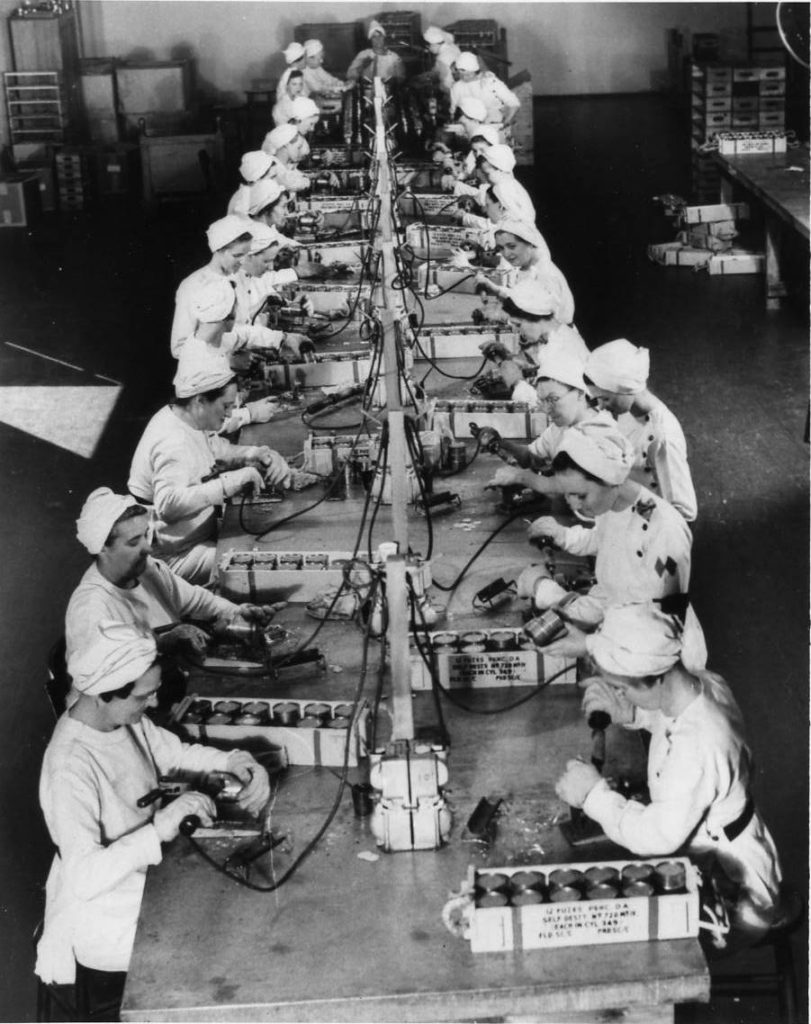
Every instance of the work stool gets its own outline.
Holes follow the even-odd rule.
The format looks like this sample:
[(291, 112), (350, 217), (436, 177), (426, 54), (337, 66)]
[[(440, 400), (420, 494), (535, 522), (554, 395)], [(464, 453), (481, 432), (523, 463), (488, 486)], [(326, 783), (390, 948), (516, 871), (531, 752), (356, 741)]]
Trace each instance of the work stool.
[(50, 650), (47, 661), (47, 670), (48, 676), (44, 686), (46, 694), (54, 714), (57, 719), (64, 713), (68, 694), (72, 685), (72, 679), (67, 670), (66, 657), (66, 644), (65, 637), (61, 636)]
[(803, 921), (806, 906), (800, 894), (792, 890), (784, 889), (781, 895), (781, 913), (769, 931), (746, 951), (748, 961), (750, 951), (764, 951), (764, 955), (770, 951), (774, 961), (774, 970), (770, 972), (753, 972), (745, 969), (738, 973), (724, 973), (724, 968), (731, 966), (730, 961), (722, 959), (711, 965), (711, 1001), (717, 996), (727, 997), (744, 996), (777, 996), (779, 1011), (779, 1018), (782, 1024), (799, 1024), (795, 969), (790, 937)]

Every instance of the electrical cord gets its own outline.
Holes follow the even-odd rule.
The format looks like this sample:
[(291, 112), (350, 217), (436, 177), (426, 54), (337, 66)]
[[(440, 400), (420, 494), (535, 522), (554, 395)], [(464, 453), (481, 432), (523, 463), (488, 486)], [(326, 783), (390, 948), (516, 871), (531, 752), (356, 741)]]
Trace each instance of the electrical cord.
[(484, 550), (495, 538), (500, 533), (511, 523), (516, 519), (524, 515), (524, 509), (519, 509), (502, 522), (485, 540), (467, 562), (454, 581), (449, 585), (445, 585), (438, 583), (434, 578), (433, 585), (443, 592), (451, 593), (456, 589), (473, 563), (481, 554)]

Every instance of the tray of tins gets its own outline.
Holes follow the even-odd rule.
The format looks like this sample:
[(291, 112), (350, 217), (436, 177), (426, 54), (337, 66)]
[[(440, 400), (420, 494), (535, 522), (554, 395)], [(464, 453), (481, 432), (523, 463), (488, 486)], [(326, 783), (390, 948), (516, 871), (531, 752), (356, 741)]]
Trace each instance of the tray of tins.
[[(484, 357), (480, 347), (497, 341), (513, 354), (517, 354), (520, 346), (520, 334), (514, 329), (506, 325), (492, 324), (475, 325), (468, 322), (433, 324), (424, 325), (418, 332), (414, 349), (415, 359), (448, 359), (473, 358), (481, 361)], [(406, 330), (406, 340), (413, 335), (413, 331)]]
[(477, 399), (439, 399), (435, 402), (432, 429), (441, 433), (449, 431), (455, 438), (468, 440), (472, 437), (471, 424), (475, 424), (479, 427), (492, 427), (505, 439), (534, 439), (547, 427), (547, 417), (541, 410), (533, 410), (524, 402)]
[(466, 887), (470, 894), (469, 935), (472, 952), (499, 952), (512, 950), (679, 939), (697, 936), (699, 929), (699, 874), (688, 858), (672, 857), (646, 861), (626, 860), (482, 868), (470, 867)]
[(317, 353), (313, 361), (286, 363), (265, 363), (263, 369), (265, 381), (274, 387), (287, 391), (294, 387), (304, 388), (363, 383), (369, 376), (372, 357), (371, 351), (367, 348), (363, 350), (352, 350), (340, 352)]
[(405, 228), (406, 243), (412, 250), (418, 259), (445, 259), (450, 257), (454, 249), (469, 249), (478, 243), (481, 233), (478, 229), (452, 225), (412, 223)]
[(333, 451), (338, 461), (345, 462), (349, 459), (365, 465), (368, 470), (376, 453), (370, 437), (360, 438), (356, 435), (340, 434), (320, 436), (312, 433), (304, 440), (304, 450), (303, 469), (308, 472), (329, 474), (333, 467)]
[(432, 162), (399, 161), (393, 166), (398, 186), (408, 186), (412, 188), (438, 191), (440, 187), (442, 178), (447, 172), (443, 167)]
[(430, 297), (437, 296), (440, 292), (453, 291), (462, 294), (476, 294), (477, 288), (476, 276), (481, 274), (494, 284), (506, 288), (511, 287), (515, 274), (511, 268), (505, 270), (473, 265), (462, 267), (444, 265), (432, 262), (420, 264), (417, 269), (417, 290), (426, 294)]
[(250, 697), (224, 698), (188, 695), (174, 708), (171, 719), (173, 729), (190, 740), (199, 740), (222, 749), (238, 747), (254, 752), (282, 748), (286, 753), (286, 762), (293, 765), (318, 765), (339, 767), (343, 765), (347, 741), (349, 745), (349, 766), (356, 766), (367, 753), (369, 708), (364, 701), (359, 705), (350, 702), (310, 700), (269, 700)]
[(299, 263), (319, 263), (326, 266), (337, 263), (352, 268), (359, 268), (368, 250), (369, 242), (360, 238), (355, 241), (314, 242), (305, 244), (298, 249)]
[(409, 190), (397, 196), (397, 208), (402, 216), (420, 222), (441, 217), (446, 219), (442, 223), (452, 223), (454, 219), (453, 211), (457, 206), (458, 198), (446, 192), (422, 192)]
[(315, 313), (330, 313), (339, 309), (344, 311), (344, 315), (351, 314), (354, 319), (361, 319), (370, 313), (372, 286), (368, 282), (358, 280), (338, 283), (309, 280), (298, 281), (293, 287), (294, 301), (304, 296), (310, 299)]
[(548, 682), (552, 684), (574, 684), (577, 680), (577, 659), (548, 656), (541, 652), (520, 628), (501, 628), (496, 629), (430, 632), (427, 636), (410, 637), (411, 686), (413, 690), (431, 690), (432, 674), (426, 660), (433, 658), (439, 683), (447, 689), (478, 689), (535, 686)]
[(369, 190), (370, 179), (368, 169), (363, 167), (355, 168), (343, 168), (321, 167), (308, 169), (302, 172), (311, 180), (310, 195), (328, 196), (334, 194), (366, 194)]
[(307, 169), (311, 171), (316, 169), (327, 168), (335, 169), (340, 168), (365, 167), (368, 163), (368, 156), (361, 147), (352, 147), (344, 145), (312, 145), (307, 160)]

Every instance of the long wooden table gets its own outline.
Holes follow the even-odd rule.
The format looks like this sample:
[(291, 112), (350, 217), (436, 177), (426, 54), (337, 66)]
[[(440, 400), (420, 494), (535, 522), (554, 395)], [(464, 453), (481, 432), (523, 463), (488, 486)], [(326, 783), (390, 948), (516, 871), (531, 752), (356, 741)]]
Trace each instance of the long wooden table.
[[(442, 702), (451, 739), (449, 799), (456, 819), (449, 843), (438, 851), (378, 855), (366, 818), (355, 817), (347, 788), (329, 832), (291, 880), (271, 895), (251, 892), (215, 873), (180, 836), (166, 852), (163, 864), (149, 872), (122, 1012), (123, 1020), (441, 1021), (483, 1019), (571, 1022), (604, 1019), (604, 1013), (623, 1009), (625, 1021), (672, 1021), (676, 1002), (708, 1000), (709, 978), (701, 948), (695, 939), (473, 955), (467, 942), (448, 933), (441, 920), (442, 905), (465, 878), (468, 866), (544, 863), (623, 855), (615, 849), (597, 848), (574, 857), (555, 824), (568, 812), (554, 794), (554, 783), (569, 756), (589, 756), (591, 738), (582, 720), (575, 686), (550, 686), (516, 709), (485, 717)], [(244, 681), (210, 675), (194, 678), (193, 687), (200, 695), (351, 699), (358, 681), (363, 634), (351, 623), (325, 623), (315, 642), (326, 653), (327, 671)], [(482, 489), (500, 462), (482, 454), (468, 471), (437, 485), (460, 492), (462, 510), (436, 520), (432, 568), (435, 579), (449, 583), (492, 530), (504, 520), (496, 494)], [(252, 880), (261, 884), (280, 875), (325, 819), (339, 786), (334, 769), (291, 767), (278, 781), (273, 804), (273, 827), (289, 839), (257, 864)], [(497, 577), (514, 578), (534, 558), (519, 516), (488, 547), (452, 595), (436, 594), (447, 606), (449, 629), (519, 624), (519, 601), (486, 614), (473, 610), (472, 594)], [(363, 497), (358, 490), (342, 502), (328, 503), (259, 541), (241, 532), (235, 509), (228, 511), (219, 548), (345, 549), (357, 533)], [(642, 757), (638, 735), (610, 730), (607, 769), (614, 773), (639, 770)], [(464, 827), (480, 797), (504, 798), (494, 841), (487, 843), (472, 837)], [(287, 452), (300, 448), (302, 426), (289, 421), (250, 428), (253, 442), (270, 441)], [(479, 709), (497, 709), (530, 692), (523, 688), (469, 692), (462, 700)], [(414, 693), (415, 722), (420, 735), (436, 732), (436, 711), (431, 693)], [(317, 624), (292, 604), (276, 617), (304, 642)], [(316, 499), (318, 488), (279, 504), (277, 518)], [(389, 736), (391, 707), (384, 697), (378, 724), (378, 744)], [(412, 519), (413, 549), (426, 552), (425, 520)], [(387, 539), (390, 513), (384, 507), (378, 516), (373, 543)], [(205, 840), (221, 862), (233, 847), (233, 840)], [(369, 696), (379, 653), (379, 641), (372, 642)], [(443, 389), (461, 393), (462, 383), (447, 381)], [(363, 778), (363, 769), (350, 769), (349, 782)], [(468, 360), (449, 372), (474, 371)], [(543, 503), (525, 516), (542, 514)]]
[(781, 273), (781, 254), (784, 232), (786, 228), (809, 240), (809, 153), (805, 147), (780, 154), (766, 155), (758, 154), (734, 156), (714, 155), (722, 174), (721, 202), (732, 202), (737, 188), (743, 190), (749, 200), (757, 203), (763, 209), (765, 224), (766, 282), (766, 304), (768, 309), (777, 309), (786, 292)]

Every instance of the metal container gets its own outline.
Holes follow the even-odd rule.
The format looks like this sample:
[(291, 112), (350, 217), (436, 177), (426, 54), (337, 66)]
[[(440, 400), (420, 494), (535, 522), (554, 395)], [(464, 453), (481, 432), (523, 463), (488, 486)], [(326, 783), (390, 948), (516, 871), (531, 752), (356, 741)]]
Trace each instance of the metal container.
[(654, 893), (653, 886), (647, 882), (641, 880), (624, 882), (621, 891), (622, 896), (626, 898), (641, 898), (652, 897)]
[(190, 706), (190, 711), (200, 714), (204, 716), (210, 714), (212, 710), (212, 703), (210, 700), (202, 699), (195, 699)]
[(585, 882), (584, 876), (582, 872), (578, 870), (570, 868), (560, 868), (551, 872), (548, 878), (550, 890), (560, 887), (576, 887), (580, 889), (584, 888)]
[(497, 892), (490, 892), (476, 896), (476, 907), (481, 908), (504, 907), (508, 905), (508, 897), (505, 893)]
[(550, 901), (555, 903), (560, 902), (568, 902), (579, 901), (583, 898), (581, 890), (573, 886), (561, 886), (550, 890)]
[(263, 716), (248, 713), (244, 711), (233, 717), (232, 721), (234, 725), (245, 726), (262, 725), (266, 720)]
[(621, 874), (622, 884), (639, 881), (652, 882), (654, 869), (651, 864), (643, 863), (645, 864), (629, 864), (623, 867)]
[(183, 716), (181, 720), (181, 724), (192, 725), (198, 725), (203, 723), (207, 716), (199, 712), (196, 712), (190, 708)]
[(240, 702), (233, 700), (223, 700), (217, 702), (213, 707), (214, 712), (221, 715), (232, 716), (242, 711)]
[(501, 892), (506, 893), (509, 888), (509, 879), (507, 875), (497, 872), (477, 874), (476, 883), (476, 887), (478, 891), (482, 893)]
[(274, 723), (284, 726), (296, 726), (301, 718), (301, 710), (299, 704), (292, 702), (282, 702), (273, 706), (272, 712), (272, 716)]
[(511, 898), (511, 902), (514, 906), (535, 905), (540, 904), (544, 902), (544, 895), (542, 891), (535, 889), (522, 889), (512, 894)]
[(322, 702), (315, 702), (304, 705), (304, 717), (313, 717), (319, 719), (323, 725), (330, 717), (330, 706)]
[(349, 703), (337, 704), (333, 709), (333, 716), (336, 718), (351, 719), (354, 714), (354, 705)]
[(516, 635), (513, 631), (498, 631), (491, 634), (487, 640), (487, 647), (494, 651), (503, 651), (514, 650), (518, 647)]
[(619, 886), (607, 882), (598, 882), (588, 887), (585, 894), (586, 900), (602, 900), (618, 898), (619, 893)]
[(350, 719), (341, 717), (335, 717), (325, 722), (322, 721), (322, 725), (324, 725), (328, 728), (335, 729), (348, 729), (351, 723)]
[(685, 891), (686, 883), (686, 873), (683, 865), (676, 862), (663, 862), (656, 865), (654, 872), (654, 882), (658, 891), (664, 894), (678, 893)]
[(229, 725), (233, 723), (233, 717), (231, 714), (227, 714), (220, 712), (213, 712), (208, 718), (206, 722), (207, 726)]
[(435, 651), (440, 651), (447, 652), (453, 650), (457, 650), (459, 645), (459, 634), (451, 632), (436, 633), (432, 639), (432, 646)]
[(467, 463), (466, 444), (462, 441), (450, 441), (448, 448), (448, 462), (447, 467), (449, 471), (459, 471), (463, 469)]
[(485, 633), (481, 631), (468, 631), (461, 633), (459, 638), (462, 645), (479, 643), (484, 644), (487, 638)]
[(547, 645), (558, 637), (566, 633), (566, 625), (554, 610), (550, 609), (540, 615), (528, 621), (523, 627), (526, 634), (533, 642), (538, 647)]
[(484, 642), (478, 643), (463, 644), (460, 648), (460, 653), (469, 655), (482, 653), (486, 650), (486, 646)]
[(590, 886), (602, 883), (608, 883), (615, 886), (619, 886), (620, 882), (620, 874), (618, 869), (606, 866), (596, 866), (586, 870), (585, 875), (586, 882)]
[(546, 886), (546, 880), (543, 873), (534, 871), (519, 871), (511, 875), (510, 881), (513, 891), (530, 890), (530, 889), (541, 890)]
[(310, 716), (305, 716), (298, 722), (297, 727), (303, 729), (316, 729), (324, 727), (324, 720), (318, 717)]
[(268, 719), (270, 712), (270, 707), (267, 701), (250, 701), (242, 705), (242, 713), (257, 716), (263, 721)]

